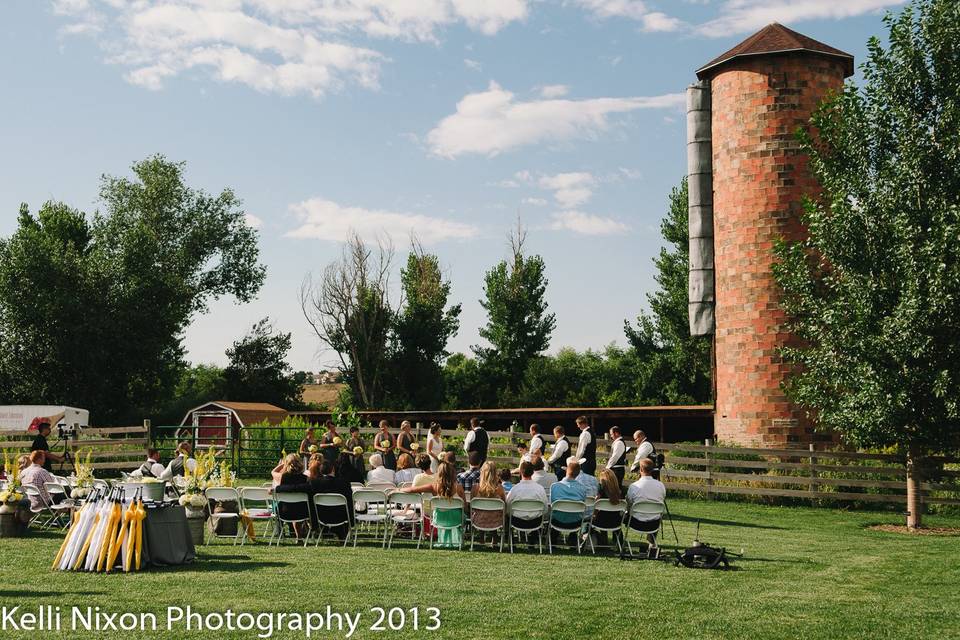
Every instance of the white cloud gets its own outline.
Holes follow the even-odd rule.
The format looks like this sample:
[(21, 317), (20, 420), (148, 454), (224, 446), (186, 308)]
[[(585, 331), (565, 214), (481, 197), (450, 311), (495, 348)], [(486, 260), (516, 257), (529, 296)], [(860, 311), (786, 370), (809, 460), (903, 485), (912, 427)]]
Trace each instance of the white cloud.
[(616, 18), (625, 18), (634, 20), (640, 23), (640, 30), (647, 32), (665, 32), (676, 31), (684, 25), (683, 21), (660, 12), (650, 10), (644, 0), (575, 0), (575, 3), (597, 18), (601, 19)]
[(532, 206), (545, 206), (549, 203), (544, 198), (531, 197), (524, 197), (521, 202)]
[(553, 213), (550, 229), (571, 231), (579, 234), (596, 236), (613, 235), (629, 231), (629, 226), (613, 219), (589, 214), (574, 210)]
[(487, 90), (467, 95), (458, 102), (455, 113), (444, 118), (426, 135), (427, 144), (435, 155), (450, 158), (472, 153), (494, 156), (523, 146), (546, 142), (559, 142), (577, 138), (590, 138), (610, 127), (610, 115), (644, 109), (679, 109), (685, 104), (684, 94), (680, 93), (649, 97), (601, 98), (580, 100), (558, 99), (543, 99), (526, 102), (516, 101), (513, 93), (502, 88), (495, 82), (491, 82)]
[(84, 33), (95, 37), (106, 53), (108, 61), (125, 67), (127, 81), (151, 89), (161, 89), (165, 80), (190, 70), (205, 70), (219, 81), (243, 83), (261, 92), (322, 96), (348, 84), (377, 89), (382, 65), (389, 60), (376, 50), (344, 42), (347, 37), (358, 33), (370, 37), (437, 42), (440, 29), (459, 23), (489, 36), (512, 22), (527, 18), (527, 0), (429, 0), (402, 2), (391, 0), (145, 0), (54, 0), (54, 13), (70, 21), (60, 31), (70, 34)]
[(290, 205), (289, 209), (301, 224), (287, 233), (287, 237), (342, 241), (353, 231), (367, 240), (385, 235), (393, 238), (407, 238), (412, 231), (426, 245), (448, 240), (463, 240), (475, 237), (479, 232), (477, 227), (447, 219), (411, 213), (389, 211), (342, 205), (322, 198), (313, 198)]
[(569, 93), (569, 85), (555, 84), (553, 85), (545, 85), (539, 88), (539, 93), (542, 98), (557, 98), (565, 96)]
[(253, 214), (245, 213), (245, 218), (246, 224), (252, 228), (257, 229), (261, 227), (263, 222), (261, 218)]
[(482, 64), (478, 61), (472, 59), (466, 58), (464, 60), (464, 64), (467, 68), (478, 72), (482, 71)]
[(701, 35), (712, 37), (722, 37), (757, 30), (774, 21), (787, 24), (815, 19), (842, 19), (860, 15), (893, 6), (903, 4), (904, 0), (727, 0), (722, 7), (718, 17), (698, 26), (695, 30)]
[(597, 181), (591, 173), (585, 172), (570, 172), (540, 177), (538, 182), (539, 186), (544, 189), (553, 191), (554, 199), (563, 209), (571, 209), (585, 203), (592, 197), (593, 187)]

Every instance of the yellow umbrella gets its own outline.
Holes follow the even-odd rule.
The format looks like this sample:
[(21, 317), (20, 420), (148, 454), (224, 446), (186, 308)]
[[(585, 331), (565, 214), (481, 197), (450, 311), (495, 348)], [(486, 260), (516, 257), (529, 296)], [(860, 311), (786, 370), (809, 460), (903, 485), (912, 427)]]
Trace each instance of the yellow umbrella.
[(136, 548), (135, 552), (136, 564), (136, 570), (140, 571), (141, 565), (141, 560), (143, 537), (142, 523), (146, 516), (146, 512), (141, 498), (138, 502), (136, 517)]
[(62, 544), (54, 561), (51, 568), (56, 569), (59, 564), (70, 541), (72, 536), (75, 535), (77, 528), (77, 524), (79, 520), (80, 510), (74, 510), (71, 519), (71, 525), (66, 534)]

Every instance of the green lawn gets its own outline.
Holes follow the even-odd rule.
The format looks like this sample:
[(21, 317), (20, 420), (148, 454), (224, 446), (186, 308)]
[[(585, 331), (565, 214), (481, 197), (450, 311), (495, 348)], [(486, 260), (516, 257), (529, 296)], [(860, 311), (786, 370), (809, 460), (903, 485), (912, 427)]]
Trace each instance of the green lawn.
[[(535, 554), (398, 549), (388, 552), (372, 547), (356, 549), (247, 546), (240, 548), (221, 542), (201, 549), (195, 565), (131, 575), (94, 575), (50, 572), (49, 567), (61, 539), (53, 534), (18, 540), (1, 539), (0, 605), (98, 605), (108, 611), (155, 611), (163, 624), (166, 606), (189, 604), (201, 611), (324, 611), (329, 603), (335, 610), (363, 613), (362, 626), (373, 624), (370, 606), (439, 607), (442, 625), (439, 631), (357, 632), (353, 638), (387, 637), (480, 638), (829, 638), (960, 638), (960, 538), (887, 534), (864, 529), (868, 524), (899, 521), (898, 515), (676, 500), (671, 505), (680, 539), (685, 544), (692, 540), (696, 518), (702, 519), (701, 538), (746, 554), (734, 571), (697, 571), (657, 562), (622, 562), (614, 557), (539, 556)], [(64, 634), (60, 637), (164, 637), (255, 638), (256, 632), (189, 634), (162, 631), (155, 633)], [(960, 527), (960, 518), (930, 518), (929, 525)], [(37, 632), (0, 632), (2, 638), (37, 638)], [(304, 633), (288, 631), (272, 637), (303, 638)], [(323, 632), (312, 637), (344, 637)]]

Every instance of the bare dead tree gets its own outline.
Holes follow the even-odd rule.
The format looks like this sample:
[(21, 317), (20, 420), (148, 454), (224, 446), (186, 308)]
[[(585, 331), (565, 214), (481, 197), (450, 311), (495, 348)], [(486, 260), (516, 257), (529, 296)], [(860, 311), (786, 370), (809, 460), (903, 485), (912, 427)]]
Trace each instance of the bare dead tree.
[(395, 311), (389, 300), (389, 282), (394, 250), (389, 241), (378, 241), (376, 248), (368, 247), (356, 233), (352, 233), (345, 244), (340, 258), (327, 265), (319, 279), (309, 272), (301, 283), (300, 296), (301, 307), (305, 318), (321, 341), (338, 354), (342, 371), (351, 386), (355, 396), (366, 408), (374, 408), (382, 399), (383, 377), (388, 366), (389, 334)]

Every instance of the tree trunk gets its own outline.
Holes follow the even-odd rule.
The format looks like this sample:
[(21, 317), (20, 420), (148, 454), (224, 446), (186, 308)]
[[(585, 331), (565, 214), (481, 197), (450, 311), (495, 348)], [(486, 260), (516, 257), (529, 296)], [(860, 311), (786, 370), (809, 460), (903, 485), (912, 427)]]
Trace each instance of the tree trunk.
[(921, 469), (921, 454), (919, 446), (911, 444), (908, 450), (906, 465), (907, 501), (907, 525), (909, 529), (914, 529), (922, 526), (922, 517), (923, 505), (921, 491), (922, 474)]

